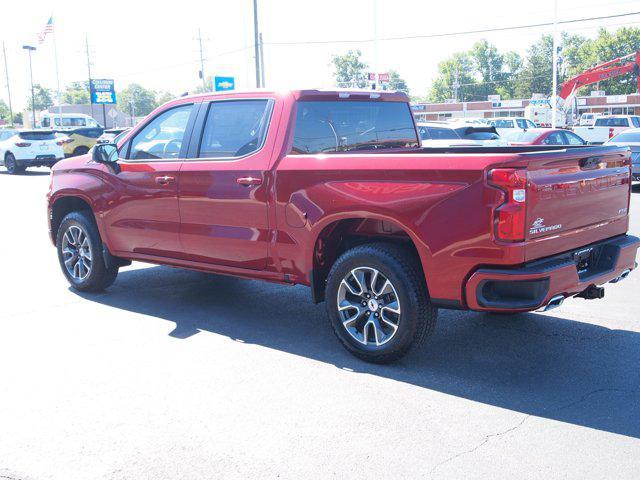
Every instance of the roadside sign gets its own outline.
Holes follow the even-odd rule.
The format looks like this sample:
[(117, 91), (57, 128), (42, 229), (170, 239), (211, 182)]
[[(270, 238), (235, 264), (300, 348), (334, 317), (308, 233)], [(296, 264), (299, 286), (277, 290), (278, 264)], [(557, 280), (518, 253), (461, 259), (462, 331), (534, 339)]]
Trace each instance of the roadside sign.
[(235, 78), (226, 76), (214, 76), (214, 87), (215, 91), (227, 91), (235, 89)]
[(112, 108), (111, 108), (108, 113), (109, 117), (113, 118), (111, 119), (114, 120), (118, 115), (116, 109)]
[(92, 79), (90, 84), (91, 98), (91, 104), (116, 104), (116, 96), (114, 86), (114, 79)]
[(389, 73), (380, 73), (379, 72), (378, 77), (379, 82), (384, 83), (388, 83), (390, 79), (389, 77)]

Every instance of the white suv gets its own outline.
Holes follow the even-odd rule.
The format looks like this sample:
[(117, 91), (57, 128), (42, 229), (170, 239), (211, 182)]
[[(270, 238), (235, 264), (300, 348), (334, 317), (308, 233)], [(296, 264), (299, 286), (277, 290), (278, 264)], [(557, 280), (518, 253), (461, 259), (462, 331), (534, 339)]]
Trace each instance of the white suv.
[(42, 166), (51, 166), (64, 157), (63, 145), (66, 139), (57, 136), (55, 131), (47, 130), (25, 130), (19, 131), (5, 130), (0, 133), (0, 164), (4, 165), (7, 170), (10, 174), (15, 174), (23, 172), (27, 167)]

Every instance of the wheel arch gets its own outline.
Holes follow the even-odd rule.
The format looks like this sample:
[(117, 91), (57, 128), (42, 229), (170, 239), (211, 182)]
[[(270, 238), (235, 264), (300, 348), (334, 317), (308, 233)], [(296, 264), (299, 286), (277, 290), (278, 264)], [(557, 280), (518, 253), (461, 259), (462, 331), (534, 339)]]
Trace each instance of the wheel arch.
[(50, 213), (50, 232), (52, 241), (55, 245), (58, 228), (66, 215), (74, 211), (84, 211), (90, 213), (97, 225), (100, 232), (100, 225), (94, 211), (89, 199), (77, 193), (66, 195), (61, 195), (57, 197), (51, 202)]
[(314, 304), (324, 301), (327, 276), (332, 265), (343, 252), (360, 244), (385, 241), (401, 244), (416, 256), (416, 261), (420, 262), (422, 272), (428, 285), (427, 271), (431, 256), (429, 249), (409, 227), (388, 216), (376, 214), (359, 213), (331, 217), (326, 219), (315, 227), (309, 261), (310, 267), (309, 278)]

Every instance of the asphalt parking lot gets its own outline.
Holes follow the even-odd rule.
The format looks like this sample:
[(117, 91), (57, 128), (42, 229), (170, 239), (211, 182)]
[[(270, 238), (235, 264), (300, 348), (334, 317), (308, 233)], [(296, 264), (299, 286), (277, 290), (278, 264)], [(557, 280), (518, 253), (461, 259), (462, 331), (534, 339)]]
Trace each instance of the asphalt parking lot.
[[(424, 347), (391, 366), (372, 366), (350, 356), (332, 335), (321, 305), (311, 304), (309, 290), (141, 264), (125, 268), (107, 293), (87, 295), (71, 291), (59, 270), (55, 250), (47, 238), (45, 195), (49, 180), (47, 169), (35, 169), (22, 176), (10, 176), (0, 170), (1, 237), (0, 342), (0, 478), (40, 480), (270, 478), (604, 478), (638, 478), (640, 466), (640, 273), (635, 273), (620, 284), (607, 287), (605, 301), (571, 300), (555, 311), (507, 317), (441, 310), (437, 331)], [(640, 188), (632, 193), (632, 232), (640, 236)]]

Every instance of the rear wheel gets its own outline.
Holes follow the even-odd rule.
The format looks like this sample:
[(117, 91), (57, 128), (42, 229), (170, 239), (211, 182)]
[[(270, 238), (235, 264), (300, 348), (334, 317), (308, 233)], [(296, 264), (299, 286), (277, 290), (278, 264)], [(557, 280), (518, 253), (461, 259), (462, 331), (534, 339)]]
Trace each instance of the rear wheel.
[(24, 166), (19, 166), (16, 160), (14, 155), (12, 153), (8, 152), (5, 157), (5, 167), (9, 174), (17, 174), (22, 173), (26, 170)]
[(75, 148), (73, 152), (73, 156), (77, 156), (86, 154), (89, 150), (89, 148), (85, 146), (80, 146), (76, 148)]
[(430, 303), (419, 260), (406, 249), (395, 244), (377, 243), (358, 246), (345, 252), (334, 264), (328, 277), (326, 294), (328, 315), (335, 334), (348, 351), (363, 360), (376, 363), (389, 363), (405, 355), (412, 346), (422, 343), (434, 330), (438, 310)]
[(105, 289), (115, 281), (118, 271), (118, 267), (108, 266), (104, 258), (102, 242), (96, 225), (92, 218), (85, 212), (70, 212), (62, 221), (57, 233), (57, 247), (59, 260), (62, 271), (69, 282), (75, 289), (82, 291), (99, 291)]

